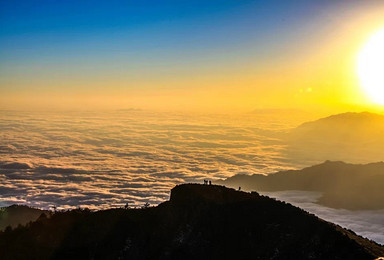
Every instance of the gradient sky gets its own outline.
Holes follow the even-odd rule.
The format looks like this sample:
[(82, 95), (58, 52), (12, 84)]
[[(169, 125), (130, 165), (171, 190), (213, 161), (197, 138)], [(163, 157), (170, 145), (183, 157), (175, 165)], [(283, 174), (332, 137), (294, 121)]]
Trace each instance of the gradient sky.
[(95, 108), (124, 108), (187, 109), (218, 110), (230, 109), (251, 110), (258, 108), (286, 108), (351, 109), (370, 106), (369, 102), (360, 89), (355, 71), (356, 55), (369, 36), (384, 25), (384, 1), (259, 1), (217, 0), (203, 1), (198, 0), (158, 1), (153, 0), (129, 1), (106, 1), (2, 0), (0, 6), (0, 108), (12, 109)]

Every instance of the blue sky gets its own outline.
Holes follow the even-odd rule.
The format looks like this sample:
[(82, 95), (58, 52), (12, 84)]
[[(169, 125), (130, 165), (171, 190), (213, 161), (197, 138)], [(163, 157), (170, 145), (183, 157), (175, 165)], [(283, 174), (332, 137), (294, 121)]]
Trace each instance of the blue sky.
[[(176, 53), (185, 51), (190, 52), (207, 50), (212, 51), (229, 50), (255, 42), (259, 51), (275, 47), (270, 42), (278, 37), (285, 42), (290, 41), (289, 37), (295, 29), (305, 26), (302, 22), (318, 14), (318, 4), (314, 1), (304, 1), (294, 5), (285, 1), (255, 1), (1, 1), (0, 6), (1, 14), (0, 27), (0, 39), (1, 55), (5, 61), (35, 59), (50, 56), (57, 59), (74, 55), (94, 55), (99, 56), (126, 53), (133, 53), (140, 56), (140, 52), (150, 52), (160, 56), (168, 52)], [(323, 5), (330, 5), (325, 1), (321, 1)]]

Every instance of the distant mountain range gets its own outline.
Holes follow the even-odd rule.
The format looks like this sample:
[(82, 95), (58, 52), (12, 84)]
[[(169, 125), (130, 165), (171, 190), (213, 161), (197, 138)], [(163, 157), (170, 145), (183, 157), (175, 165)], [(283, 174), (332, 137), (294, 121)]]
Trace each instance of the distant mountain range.
[(155, 207), (147, 207), (140, 209), (114, 209), (94, 212), (79, 209), (65, 212), (57, 212), (52, 215), (42, 214), (37, 221), (15, 229), (7, 228), (5, 232), (0, 232), (0, 259), (209, 259), (372, 259), (384, 255), (384, 247), (331, 223), (322, 220), (292, 205), (263, 196), (255, 192), (251, 193), (241, 192), (221, 186), (211, 185), (185, 184), (172, 188), (170, 200)]
[(221, 183), (233, 187), (241, 187), (249, 190), (266, 191), (299, 190), (323, 192), (323, 195), (318, 202), (329, 207), (352, 209), (384, 209), (384, 162), (365, 164), (349, 164), (338, 161), (335, 162), (327, 161), (321, 164), (299, 170), (292, 170), (279, 172), (267, 175), (262, 175), (258, 174), (252, 175), (236, 175), (225, 180)]
[(377, 114), (367, 112), (355, 113), (349, 112), (346, 113), (334, 115), (314, 121), (304, 123), (288, 133), (284, 138), (287, 144), (287, 157), (310, 163), (328, 160), (336, 160), (347, 161), (357, 163), (364, 163), (384, 160), (384, 116)]

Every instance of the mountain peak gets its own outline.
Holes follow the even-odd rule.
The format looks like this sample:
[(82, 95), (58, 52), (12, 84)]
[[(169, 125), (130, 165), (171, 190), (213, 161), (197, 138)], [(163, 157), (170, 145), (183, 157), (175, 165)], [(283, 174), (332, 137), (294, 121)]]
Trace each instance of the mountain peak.
[(347, 112), (328, 116), (314, 121), (306, 122), (300, 125), (298, 128), (305, 126), (314, 124), (329, 123), (343, 123), (352, 122), (373, 121), (384, 121), (384, 115), (379, 114), (366, 111), (362, 112)]
[(235, 189), (224, 187), (226, 186), (212, 185), (190, 184), (183, 184), (175, 187), (171, 190), (171, 194), (170, 201), (177, 204), (184, 204), (188, 203), (201, 201), (212, 202), (220, 204), (226, 203), (237, 202), (256, 198), (260, 195), (256, 192), (249, 193), (235, 190)]
[(333, 115), (313, 121), (306, 122), (291, 130), (285, 137), (287, 144), (286, 154), (291, 160), (314, 163), (328, 159), (339, 161), (347, 161), (357, 163), (365, 163), (382, 160), (384, 153), (382, 148), (384, 144), (384, 115), (367, 112), (349, 112), (345, 113)]

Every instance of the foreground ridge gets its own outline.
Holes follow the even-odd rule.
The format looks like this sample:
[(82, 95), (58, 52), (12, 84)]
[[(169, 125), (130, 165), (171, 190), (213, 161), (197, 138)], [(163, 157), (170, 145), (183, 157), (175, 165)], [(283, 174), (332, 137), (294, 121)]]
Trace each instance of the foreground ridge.
[(383, 247), (336, 225), (322, 220), (292, 205), (260, 195), (256, 192), (248, 193), (216, 185), (183, 184), (175, 187), (171, 190), (170, 200), (163, 203), (158, 206), (140, 209), (113, 209), (94, 212), (79, 209), (65, 212), (57, 212), (49, 216), (43, 215), (36, 221), (22, 227), (0, 233), (0, 259), (372, 259), (384, 255)]

